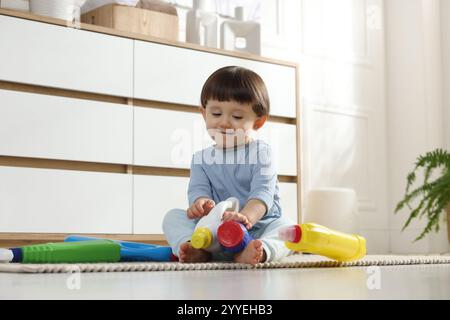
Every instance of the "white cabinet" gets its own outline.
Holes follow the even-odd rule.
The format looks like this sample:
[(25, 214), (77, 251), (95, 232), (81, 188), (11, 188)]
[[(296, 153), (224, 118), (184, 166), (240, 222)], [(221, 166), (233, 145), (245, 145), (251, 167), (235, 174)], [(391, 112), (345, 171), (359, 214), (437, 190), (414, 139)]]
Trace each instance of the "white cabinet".
[(256, 137), (267, 142), (271, 147), (278, 174), (283, 175), (297, 175), (297, 165), (296, 126), (294, 125), (271, 122), (267, 122), (261, 129), (256, 132), (257, 133)]
[(134, 128), (135, 132), (134, 157), (134, 164), (146, 166), (189, 168), (192, 156), (195, 151), (200, 150), (214, 143), (208, 136), (203, 119), (200, 113), (182, 112), (176, 112), (167, 110), (139, 107), (135, 107), (135, 117)]
[(154, 176), (134, 175), (134, 233), (139, 234), (162, 234), (162, 224), (165, 214), (170, 210), (176, 208), (187, 210), (188, 203), (187, 192), (189, 178), (178, 177)]
[(214, 71), (222, 67), (233, 65), (240, 66), (253, 70), (261, 76), (267, 87), (271, 104), (271, 115), (291, 117), (296, 117), (296, 75), (294, 67), (287, 66), (264, 62), (256, 61), (182, 48), (139, 41), (135, 41), (135, 69), (134, 78), (135, 84), (134, 97), (144, 99), (192, 105), (200, 105), (200, 95), (203, 84)]
[[(199, 106), (202, 86), (210, 74), (221, 67), (233, 65), (245, 67), (258, 73), (267, 85), (271, 103), (271, 115), (292, 118), (297, 117), (296, 84), (296, 68), (293, 64), (271, 61), (267, 59), (251, 60), (242, 55), (232, 56), (188, 46), (182, 47), (133, 39), (133, 34), (103, 34), (86, 25), (82, 26), (83, 30), (10, 16), (15, 13), (0, 14), (0, 233), (59, 233), (142, 234), (161, 235), (164, 215), (172, 208), (188, 209), (187, 191), (189, 178), (179, 176), (180, 168), (189, 169), (193, 153), (213, 145), (200, 113), (173, 110), (173, 104)], [(287, 119), (266, 123), (256, 136), (270, 144), (274, 153), (279, 175), (297, 176), (297, 151), (296, 126), (282, 122)], [(296, 221), (297, 213), (297, 183), (279, 183), (281, 203), (285, 215)], [(50, 167), (53, 163), (64, 164), (64, 169), (37, 169), (43, 163)], [(15, 157), (29, 158), (21, 164), (15, 164)], [(109, 167), (129, 172), (119, 173), (109, 172)], [(63, 160), (58, 162), (37, 160), (39, 159)], [(146, 171), (162, 175), (146, 175)], [(133, 173), (133, 166), (146, 168), (140, 168)], [(98, 163), (113, 164), (99, 167)]]
[(133, 40), (70, 28), (37, 22), (0, 15), (0, 41), (1, 45), (0, 56), (0, 80), (91, 92), (106, 94), (117, 96), (131, 97), (133, 80)]
[(5, 90), (0, 90), (0, 155), (59, 159), (127, 164), (132, 162), (132, 136), (133, 110), (130, 106), (101, 102)]
[(123, 174), (99, 173), (64, 170), (0, 167), (0, 232), (62, 233), (107, 233), (128, 234), (132, 233), (132, 176)]
[(298, 223), (298, 214), (299, 216), (297, 201), (297, 185), (294, 183), (279, 183), (279, 189), (280, 203), (282, 210), (282, 216), (291, 219), (294, 223)]

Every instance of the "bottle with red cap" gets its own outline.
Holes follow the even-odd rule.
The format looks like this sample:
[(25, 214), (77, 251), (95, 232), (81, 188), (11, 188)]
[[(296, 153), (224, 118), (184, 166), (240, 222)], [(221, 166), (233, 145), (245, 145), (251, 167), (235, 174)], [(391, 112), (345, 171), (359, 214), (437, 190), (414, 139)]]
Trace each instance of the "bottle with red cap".
[(360, 259), (364, 257), (366, 253), (366, 241), (364, 237), (354, 234), (349, 234), (330, 229), (324, 226), (313, 223), (304, 223), (304, 224), (288, 226), (279, 230), (279, 238), (285, 241), (285, 245), (291, 250), (304, 252), (321, 255), (339, 261), (351, 261)]
[(222, 248), (226, 251), (233, 253), (237, 253), (241, 251), (246, 247), (248, 243), (252, 241), (253, 239), (244, 225), (236, 221), (226, 221), (221, 224), (217, 230), (217, 237), (220, 244)]
[(209, 214), (202, 217), (198, 222), (196, 226), (193, 234), (191, 238), (191, 243), (194, 248), (198, 249), (202, 249), (206, 250), (210, 252), (217, 252), (221, 250), (221, 247), (217, 239), (217, 230), (221, 223), (224, 212), (228, 210), (233, 211), (239, 211), (239, 201), (236, 197), (231, 197), (227, 199), (216, 204)]

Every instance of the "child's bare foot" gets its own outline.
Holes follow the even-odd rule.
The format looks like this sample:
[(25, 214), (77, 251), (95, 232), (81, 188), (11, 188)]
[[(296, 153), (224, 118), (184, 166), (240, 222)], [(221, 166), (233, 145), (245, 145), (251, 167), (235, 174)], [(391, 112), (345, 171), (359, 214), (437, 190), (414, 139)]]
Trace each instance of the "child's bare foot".
[(208, 252), (202, 249), (197, 249), (193, 248), (190, 242), (185, 242), (180, 246), (179, 255), (179, 261), (182, 262), (206, 262), (211, 260), (211, 254)]
[(257, 240), (252, 240), (245, 248), (244, 250), (234, 256), (234, 261), (238, 263), (242, 263), (251, 264), (253, 265), (264, 261), (265, 259), (265, 253), (263, 249), (263, 246), (261, 241), (256, 239)]

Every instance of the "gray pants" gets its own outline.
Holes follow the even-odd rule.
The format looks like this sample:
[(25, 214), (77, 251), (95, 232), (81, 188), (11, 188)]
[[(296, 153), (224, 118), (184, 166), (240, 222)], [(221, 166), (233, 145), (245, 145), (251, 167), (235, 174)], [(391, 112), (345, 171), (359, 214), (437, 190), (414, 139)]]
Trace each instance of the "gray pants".
[[(188, 219), (186, 210), (180, 209), (172, 209), (165, 215), (162, 227), (167, 240), (172, 249), (174, 255), (179, 256), (180, 246), (184, 243), (191, 240), (191, 237), (195, 229), (198, 219)], [(266, 262), (274, 261), (290, 255), (292, 252), (285, 245), (283, 240), (278, 239), (278, 232), (279, 228), (295, 224), (294, 222), (286, 218), (281, 217), (268, 225), (264, 230), (259, 238), (263, 244), (263, 248), (266, 254)], [(216, 261), (232, 261), (233, 257), (233, 254), (223, 252), (218, 253), (213, 253), (212, 259)]]

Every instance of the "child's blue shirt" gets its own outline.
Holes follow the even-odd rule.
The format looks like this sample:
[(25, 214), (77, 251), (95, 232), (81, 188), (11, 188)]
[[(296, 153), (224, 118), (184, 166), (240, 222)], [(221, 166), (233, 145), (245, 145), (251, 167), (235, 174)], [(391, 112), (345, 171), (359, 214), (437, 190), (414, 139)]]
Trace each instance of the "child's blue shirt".
[(212, 146), (195, 153), (192, 159), (188, 192), (189, 207), (193, 204), (198, 197), (205, 197), (214, 200), (216, 204), (230, 197), (235, 197), (239, 200), (241, 210), (250, 199), (258, 199), (264, 203), (267, 209), (265, 215), (249, 231), (255, 237), (262, 233), (267, 225), (281, 216), (281, 210), (278, 183), (274, 160), (270, 146), (262, 140), (254, 140), (244, 145), (224, 149)]

